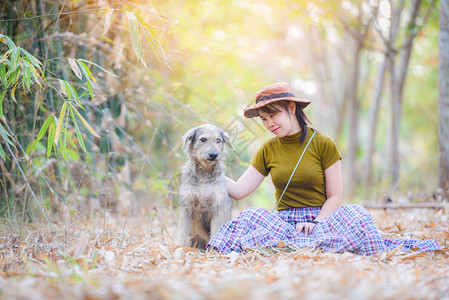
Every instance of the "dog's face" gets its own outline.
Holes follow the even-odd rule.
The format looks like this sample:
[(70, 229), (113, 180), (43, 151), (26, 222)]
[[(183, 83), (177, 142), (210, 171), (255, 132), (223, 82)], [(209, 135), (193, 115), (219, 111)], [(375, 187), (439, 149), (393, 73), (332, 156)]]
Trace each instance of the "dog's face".
[(183, 137), (183, 149), (187, 156), (191, 158), (205, 166), (209, 166), (220, 162), (226, 154), (225, 143), (229, 145), (232, 149), (232, 146), (229, 140), (229, 135), (218, 127), (210, 124), (206, 124), (190, 129)]

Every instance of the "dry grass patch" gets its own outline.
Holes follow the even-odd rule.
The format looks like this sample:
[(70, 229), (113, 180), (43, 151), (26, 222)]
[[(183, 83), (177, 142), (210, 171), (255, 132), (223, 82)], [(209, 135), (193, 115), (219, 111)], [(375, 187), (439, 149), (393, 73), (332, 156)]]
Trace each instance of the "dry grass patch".
[(372, 211), (376, 224), (382, 231), (385, 237), (422, 239), (436, 238), (443, 249), (429, 253), (403, 253), (395, 250), (374, 256), (364, 257), (347, 253), (325, 253), (292, 247), (251, 250), (243, 254), (232, 253), (227, 255), (211, 252), (204, 253), (188, 247), (177, 247), (173, 245), (173, 238), (176, 234), (176, 213), (172, 211), (162, 211), (153, 216), (126, 218), (100, 216), (87, 221), (80, 221), (69, 226), (42, 225), (18, 229), (3, 225), (0, 237), (0, 298), (38, 299), (54, 299), (58, 298), (81, 299), (148, 298), (217, 299), (295, 299), (299, 297), (311, 299), (449, 299), (449, 222), (447, 212), (420, 209), (416, 210)]

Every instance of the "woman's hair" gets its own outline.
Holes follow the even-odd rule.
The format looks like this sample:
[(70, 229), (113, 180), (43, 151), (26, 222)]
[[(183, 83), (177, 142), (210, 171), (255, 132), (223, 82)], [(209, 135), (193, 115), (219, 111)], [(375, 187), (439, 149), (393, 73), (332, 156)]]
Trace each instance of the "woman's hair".
[[(296, 107), (295, 111), (295, 115), (301, 128), (302, 128), (302, 133), (300, 137), (300, 142), (304, 141), (307, 134), (307, 122), (311, 123), (310, 122), (310, 121), (305, 114), (302, 108), (301, 107), (300, 103), (296, 102), (294, 102)], [(280, 101), (273, 102), (261, 107), (258, 109), (259, 113), (262, 112), (266, 114), (272, 114), (270, 113), (280, 112), (282, 108), (288, 111), (288, 107), (289, 103), (294, 101), (282, 100)]]

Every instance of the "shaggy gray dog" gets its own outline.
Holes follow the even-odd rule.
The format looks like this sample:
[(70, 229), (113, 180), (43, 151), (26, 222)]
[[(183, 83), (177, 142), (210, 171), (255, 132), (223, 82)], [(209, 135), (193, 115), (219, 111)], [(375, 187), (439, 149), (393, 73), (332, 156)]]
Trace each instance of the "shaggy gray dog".
[(180, 199), (179, 208), (180, 217), (179, 221), (177, 245), (192, 246), (200, 249), (204, 249), (209, 240), (217, 231), (221, 226), (231, 219), (231, 215), (233, 203), (227, 191), (225, 183), (225, 171), (224, 160), (226, 157), (226, 152), (225, 143), (232, 147), (229, 140), (229, 135), (216, 126), (210, 124), (206, 124), (190, 129), (183, 137), (183, 149), (188, 158), (182, 169), (182, 177), (179, 192)]

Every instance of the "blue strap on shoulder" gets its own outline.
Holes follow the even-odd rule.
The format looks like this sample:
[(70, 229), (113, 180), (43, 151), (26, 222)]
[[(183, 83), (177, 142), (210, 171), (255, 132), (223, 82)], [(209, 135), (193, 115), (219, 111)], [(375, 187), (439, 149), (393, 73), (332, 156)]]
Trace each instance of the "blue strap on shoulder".
[(273, 212), (275, 211), (279, 204), (283, 196), (286, 191), (287, 187), (288, 187), (293, 176), (296, 171), (298, 166), (302, 159), (309, 145), (316, 133), (316, 131), (315, 130), (313, 134), (311, 137), (305, 147), (294, 169), (279, 199), (276, 204), (276, 205), (272, 211)]

